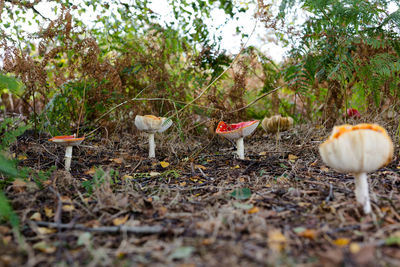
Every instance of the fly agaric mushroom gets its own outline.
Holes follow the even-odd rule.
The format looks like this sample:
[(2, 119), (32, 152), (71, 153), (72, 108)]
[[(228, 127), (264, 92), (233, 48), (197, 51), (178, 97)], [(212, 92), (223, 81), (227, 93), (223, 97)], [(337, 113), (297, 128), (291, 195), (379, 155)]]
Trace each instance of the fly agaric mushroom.
[(374, 171), (388, 164), (392, 160), (393, 154), (393, 144), (385, 129), (376, 124), (359, 124), (354, 126), (346, 124), (334, 127), (332, 134), (324, 143), (319, 146), (319, 152), (324, 162), (329, 166), (339, 172), (346, 173), (353, 173), (355, 177), (355, 193), (357, 202), (361, 204), (366, 214), (371, 213), (371, 208), (368, 188), (367, 173)]
[(353, 108), (348, 108), (345, 115), (346, 116), (349, 118), (353, 118), (358, 119), (362, 116), (361, 115), (358, 110), (357, 110)]
[(164, 117), (158, 117), (151, 115), (146, 115), (142, 116), (138, 114), (135, 118), (135, 125), (139, 130), (144, 131), (148, 133), (149, 141), (149, 158), (154, 158), (155, 156), (155, 150), (154, 133), (157, 132), (161, 133), (168, 129), (172, 124), (172, 120), (168, 119)]
[(261, 124), (264, 130), (271, 133), (277, 133), (279, 132), (288, 130), (293, 124), (293, 118), (289, 117), (283, 117), (280, 115), (275, 115), (269, 118), (264, 118)]
[(253, 120), (255, 121), (239, 122), (241, 123), (231, 124), (227, 124), (221, 120), (218, 125), (217, 124), (216, 133), (230, 140), (236, 140), (237, 152), (238, 155), (240, 159), (244, 159), (244, 145), (243, 138), (251, 134), (257, 127), (259, 123), (259, 120)]
[(60, 136), (56, 136), (48, 140), (50, 141), (57, 144), (61, 145), (66, 146), (65, 161), (65, 170), (68, 171), (70, 170), (72, 155), (73, 146), (79, 146), (85, 138), (86, 137), (76, 138), (74, 133), (74, 135)]

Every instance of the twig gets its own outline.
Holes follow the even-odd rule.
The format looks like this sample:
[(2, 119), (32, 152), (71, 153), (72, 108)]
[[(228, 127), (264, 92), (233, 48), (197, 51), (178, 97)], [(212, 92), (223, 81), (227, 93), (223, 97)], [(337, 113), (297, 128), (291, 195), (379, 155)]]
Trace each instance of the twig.
[(92, 228), (79, 224), (59, 224), (51, 222), (39, 221), (28, 221), (35, 224), (38, 226), (42, 226), (52, 228), (57, 228), (58, 230), (63, 229), (74, 230), (78, 230), (90, 232), (109, 233), (114, 233), (125, 232), (135, 234), (155, 234), (164, 233), (168, 230), (159, 225), (151, 226), (106, 226)]
[(54, 222), (55, 220), (56, 225), (60, 225), (61, 224), (62, 206), (62, 202), (61, 195), (51, 186), (49, 186), (49, 190), (56, 195), (57, 199), (57, 207), (56, 212), (54, 218)]

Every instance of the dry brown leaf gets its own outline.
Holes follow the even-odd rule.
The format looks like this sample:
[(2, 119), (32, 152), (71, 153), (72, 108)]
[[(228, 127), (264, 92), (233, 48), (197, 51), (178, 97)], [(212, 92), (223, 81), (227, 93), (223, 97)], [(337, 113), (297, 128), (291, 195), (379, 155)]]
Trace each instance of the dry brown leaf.
[(85, 171), (84, 174), (89, 175), (95, 174), (96, 171), (95, 166), (92, 166), (90, 169)]
[(122, 164), (123, 162), (123, 158), (113, 158), (115, 159), (111, 159), (109, 160), (117, 164)]
[(30, 216), (30, 219), (36, 221), (42, 221), (42, 218), (40, 213), (38, 212), (36, 212)]
[(14, 180), (12, 184), (13, 191), (17, 193), (25, 192), (27, 184), (23, 179), (18, 178)]
[(0, 225), (0, 234), (4, 235), (5, 234), (9, 233), (11, 229), (10, 228), (6, 226)]
[(48, 244), (44, 241), (41, 241), (33, 245), (33, 248), (40, 251), (45, 253), (47, 254), (51, 254), (55, 252), (56, 251), (56, 247), (52, 245)]
[(298, 159), (298, 156), (291, 154), (288, 155), (288, 160), (290, 161), (294, 161)]
[(56, 232), (56, 229), (44, 227), (38, 227), (37, 229), (39, 233), (44, 235), (47, 234), (51, 234)]
[(299, 236), (313, 240), (315, 239), (317, 234), (316, 230), (312, 229), (305, 229), (305, 230), (298, 233), (296, 234)]
[(196, 163), (195, 168), (199, 168), (203, 170), (204, 170), (208, 169), (204, 166), (199, 164), (197, 164)]
[(129, 217), (129, 214), (125, 215), (127, 216), (121, 217), (119, 217), (112, 220), (114, 221), (112, 221), (115, 226), (119, 226), (120, 225), (125, 224)]

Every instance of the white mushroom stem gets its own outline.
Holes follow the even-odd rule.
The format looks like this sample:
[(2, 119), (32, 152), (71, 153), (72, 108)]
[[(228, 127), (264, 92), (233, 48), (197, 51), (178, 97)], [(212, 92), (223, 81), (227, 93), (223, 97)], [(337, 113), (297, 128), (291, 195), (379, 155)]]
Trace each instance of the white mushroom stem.
[(239, 157), (239, 159), (244, 159), (244, 142), (243, 137), (236, 139), (237, 153)]
[(66, 147), (65, 160), (65, 170), (68, 171), (70, 170), (71, 161), (72, 157), (72, 152), (73, 148), (72, 146), (68, 146)]
[(149, 133), (149, 158), (155, 158), (155, 148), (154, 133)]
[(368, 185), (367, 174), (365, 173), (359, 173), (354, 175), (355, 177), (355, 193), (357, 202), (361, 204), (363, 207), (365, 213), (367, 214), (371, 212), (371, 207), (370, 202)]

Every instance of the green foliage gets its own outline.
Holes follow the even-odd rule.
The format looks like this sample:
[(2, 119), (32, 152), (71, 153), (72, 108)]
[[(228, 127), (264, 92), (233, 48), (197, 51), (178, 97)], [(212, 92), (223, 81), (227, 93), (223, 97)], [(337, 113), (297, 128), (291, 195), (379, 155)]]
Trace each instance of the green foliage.
[(15, 165), (15, 162), (6, 158), (1, 152), (0, 155), (0, 173), (3, 174), (8, 177), (16, 177), (18, 174), (18, 172)]
[(0, 221), (5, 221), (9, 222), (14, 229), (18, 229), (19, 227), (19, 219), (18, 217), (13, 210), (10, 205), (7, 198), (6, 197), (3, 192), (0, 192)]
[(86, 191), (89, 195), (93, 194), (94, 190), (99, 187), (106, 182), (106, 180), (112, 185), (117, 182), (117, 180), (119, 176), (119, 172), (116, 170), (112, 169), (112, 168), (106, 171), (105, 171), (100, 167), (96, 169), (92, 179), (82, 182), (82, 186), (84, 187)]
[(20, 95), (22, 94), (25, 88), (24, 89), (24, 84), (19, 81), (14, 77), (0, 73), (0, 93), (5, 91), (5, 89), (14, 94), (19, 96)]
[(231, 193), (230, 196), (236, 199), (243, 200), (249, 199), (251, 196), (251, 190), (248, 188), (236, 188), (238, 189), (234, 189)]
[(22, 123), (17, 119), (13, 118), (5, 118), (0, 124), (0, 136), (2, 140), (0, 146), (0, 150), (4, 150), (8, 149), (10, 145), (16, 141), (18, 136), (22, 135), (25, 131), (31, 128), (31, 125)]

